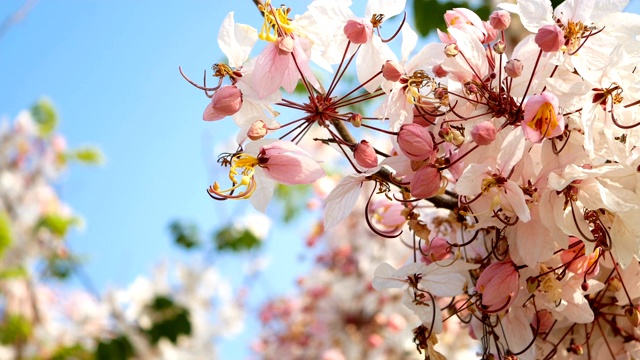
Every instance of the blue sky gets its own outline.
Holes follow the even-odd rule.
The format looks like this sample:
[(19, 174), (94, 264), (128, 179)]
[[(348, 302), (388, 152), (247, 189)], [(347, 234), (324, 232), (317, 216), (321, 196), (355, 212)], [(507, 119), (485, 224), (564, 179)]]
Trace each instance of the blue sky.
[[(159, 2), (150, 0), (40, 0), (28, 16), (0, 39), (0, 115), (11, 118), (43, 96), (50, 98), (58, 109), (61, 120), (60, 130), (72, 146), (89, 144), (98, 145), (106, 155), (106, 164), (98, 168), (72, 167), (59, 184), (59, 190), (64, 200), (87, 220), (86, 230), (72, 234), (70, 241), (74, 250), (87, 256), (87, 272), (101, 289), (108, 284), (127, 285), (137, 274), (149, 272), (159, 259), (176, 257), (166, 227), (173, 218), (196, 221), (207, 233), (244, 211), (240, 204), (230, 202), (218, 203), (206, 197), (205, 189), (213, 179), (213, 144), (236, 136), (230, 120), (213, 123), (202, 122), (201, 116), (208, 99), (179, 76), (178, 65), (195, 80), (201, 80), (202, 70), (224, 59), (217, 47), (217, 33), (222, 20), (230, 11), (235, 11), (236, 22), (261, 27), (261, 17), (251, 1), (185, 0)], [(302, 222), (296, 229), (284, 229), (271, 235), (266, 250), (280, 254), (267, 273), (276, 292), (290, 289), (294, 276), (290, 270), (299, 263), (297, 256), (303, 249), (302, 240), (290, 237), (289, 233), (304, 233), (307, 223)], [(22, 6), (23, 0), (1, 0), (0, 20)], [(302, 13), (308, 1), (289, 1), (295, 13)], [(638, 1), (632, 1), (631, 11), (638, 12)], [(230, 347), (237, 348), (243, 345), (235, 341)], [(222, 354), (234, 351), (227, 346)]]

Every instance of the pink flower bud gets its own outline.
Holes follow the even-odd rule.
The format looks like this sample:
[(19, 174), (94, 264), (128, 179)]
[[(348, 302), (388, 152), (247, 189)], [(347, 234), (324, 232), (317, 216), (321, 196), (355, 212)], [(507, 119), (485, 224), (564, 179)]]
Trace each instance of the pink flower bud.
[(494, 125), (489, 121), (485, 121), (481, 123), (476, 125), (471, 131), (471, 135), (476, 144), (481, 145), (489, 145), (495, 140), (496, 136), (496, 129)]
[(522, 74), (524, 65), (522, 63), (519, 59), (512, 59), (508, 61), (507, 62), (504, 68), (506, 73), (509, 77), (516, 78), (520, 76)]
[(434, 237), (429, 244), (424, 245), (422, 253), (427, 255), (423, 257), (423, 261), (427, 264), (433, 263), (435, 261), (439, 261), (447, 259), (452, 257), (451, 246), (448, 244), (446, 239), (441, 237)]
[(538, 328), (539, 334), (546, 334), (551, 328), (555, 321), (551, 312), (547, 310), (539, 310), (534, 317), (532, 323), (533, 328)]
[(375, 333), (370, 335), (369, 336), (367, 340), (368, 344), (373, 348), (375, 348), (379, 347), (384, 343), (384, 339), (378, 334)]
[(535, 41), (542, 51), (547, 52), (552, 52), (559, 51), (565, 43), (564, 32), (561, 28), (556, 25), (548, 25), (541, 27), (535, 37)]
[(519, 289), (519, 274), (512, 261), (505, 261), (501, 262), (493, 263), (486, 268), (482, 272), (476, 284), (476, 290), (482, 294), (481, 302), (487, 311), (493, 312), (507, 309), (510, 304), (515, 298)]
[(361, 166), (365, 168), (373, 168), (378, 166), (378, 159), (375, 150), (366, 140), (362, 140), (360, 143), (355, 146), (354, 155), (356, 162)]
[(491, 26), (497, 30), (503, 30), (507, 29), (510, 25), (511, 20), (510, 13), (504, 10), (497, 10), (492, 13), (489, 20)]
[(258, 140), (262, 138), (268, 133), (268, 129), (266, 125), (263, 120), (256, 120), (251, 126), (247, 132), (247, 137), (253, 141)]
[(215, 92), (209, 104), (206, 108), (203, 115), (203, 120), (208, 121), (215, 121), (234, 114), (238, 112), (242, 106), (243, 100), (242, 92), (234, 85), (230, 85), (222, 87)]
[(439, 171), (433, 167), (429, 166), (425, 166), (416, 172), (410, 183), (410, 192), (413, 197), (419, 199), (424, 199), (432, 197), (436, 195), (440, 189), (442, 177)]
[(263, 146), (260, 151), (257, 158), (259, 165), (264, 171), (267, 176), (274, 180), (287, 185), (309, 184), (314, 182), (325, 175), (324, 171), (316, 161), (314, 161), (306, 151), (291, 142), (279, 140), (267, 145)]
[(353, 113), (349, 118), (350, 123), (355, 127), (360, 127), (362, 124), (362, 115), (357, 113)]
[(391, 60), (387, 60), (382, 67), (382, 75), (386, 80), (394, 82), (398, 81), (402, 77), (404, 70), (402, 66), (399, 62)]
[(486, 34), (482, 40), (481, 42), (486, 45), (491, 43), (492, 42), (497, 39), (498, 35), (498, 30), (491, 26), (492, 25), (488, 22), (483, 22)]
[(293, 52), (295, 46), (293, 38), (292, 39), (289, 35), (284, 37), (279, 37), (276, 42), (276, 44), (278, 48), (278, 53), (281, 55), (285, 55), (289, 54)]
[(397, 139), (399, 147), (404, 155), (411, 160), (419, 161), (429, 159), (434, 155), (433, 142), (431, 135), (427, 129), (417, 124), (405, 124), (401, 126)]
[(363, 19), (355, 19), (357, 20), (349, 19), (347, 23), (344, 28), (344, 32), (347, 37), (352, 43), (357, 44), (363, 44), (369, 41), (373, 34), (373, 26), (369, 20)]

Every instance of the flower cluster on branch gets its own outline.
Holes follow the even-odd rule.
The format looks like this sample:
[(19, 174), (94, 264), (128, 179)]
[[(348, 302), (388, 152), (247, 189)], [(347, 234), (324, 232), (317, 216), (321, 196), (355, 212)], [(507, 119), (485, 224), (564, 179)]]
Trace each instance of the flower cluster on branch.
[[(415, 49), (419, 38), (403, 18), (397, 30), (382, 31), (387, 19), (404, 12), (405, 0), (369, 1), (364, 14), (353, 14), (349, 1), (315, 0), (301, 16), (285, 6), (275, 7), (269, 1), (259, 6), (265, 20), (260, 31), (234, 22), (233, 13), (224, 20), (217, 40), (230, 63), (214, 65), (215, 88), (186, 79), (212, 99), (203, 115), (208, 122), (231, 116), (238, 126), (237, 149), (219, 157), (221, 165), (230, 167), (231, 188), (223, 191), (217, 182), (207, 192), (216, 200), (248, 198), (257, 209), (264, 211), (273, 193), (274, 182), (291, 185), (312, 183), (324, 176), (323, 168), (335, 165), (316, 155), (306, 138), (312, 130), (320, 143), (335, 148), (351, 167), (325, 199), (324, 227), (327, 231), (347, 217), (365, 189), (364, 222), (378, 235), (403, 238), (409, 245), (408, 261), (397, 268), (383, 262), (372, 275), (374, 289), (402, 288), (404, 305), (420, 318), (412, 336), (418, 352), (427, 358), (440, 358), (433, 347), (448, 321), (459, 319), (471, 337), (480, 341), (482, 358), (568, 358), (579, 355), (595, 358), (640, 357), (640, 263), (640, 151), (638, 147), (640, 118), (638, 30), (640, 15), (622, 12), (628, 1), (566, 1), (553, 10), (548, 0), (521, 0), (516, 4), (503, 4), (485, 22), (469, 9), (457, 8), (445, 13), (447, 29), (438, 33), (440, 41)], [(504, 40), (513, 13), (532, 34), (510, 49)], [(347, 71), (355, 71), (358, 83), (350, 88), (343, 84)], [(256, 57), (249, 58), (258, 39), (267, 43)], [(299, 85), (306, 89), (303, 101), (291, 94)], [(399, 57), (389, 46), (399, 38)], [(323, 83), (320, 71), (331, 73), (329, 82)]]

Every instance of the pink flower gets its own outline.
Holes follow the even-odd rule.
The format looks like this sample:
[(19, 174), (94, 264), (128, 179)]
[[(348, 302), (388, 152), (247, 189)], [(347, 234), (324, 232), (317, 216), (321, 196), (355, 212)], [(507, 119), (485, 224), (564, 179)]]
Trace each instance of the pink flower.
[(360, 143), (355, 146), (354, 155), (356, 162), (361, 166), (365, 168), (374, 168), (378, 166), (378, 159), (375, 150), (366, 140), (362, 140)]
[(208, 121), (212, 121), (219, 120), (227, 116), (233, 115), (239, 111), (243, 102), (242, 92), (234, 85), (227, 85), (229, 86), (224, 86), (217, 90), (213, 96), (210, 103), (206, 108), (203, 115), (203, 120)]
[(352, 43), (357, 44), (363, 44), (369, 41), (373, 34), (373, 28), (372, 24), (369, 20), (363, 19), (355, 19), (357, 20), (350, 19), (344, 27), (344, 32), (347, 37)]
[(513, 301), (519, 289), (519, 274), (513, 263), (514, 262), (508, 261), (493, 263), (486, 268), (482, 272), (476, 284), (476, 290), (482, 294), (481, 302), (487, 311), (492, 312), (500, 311), (507, 308)]
[(312, 159), (308, 153), (301, 148), (288, 141), (276, 141), (268, 145), (262, 147), (257, 158), (259, 165), (264, 171), (267, 176), (276, 181), (281, 183), (290, 185), (303, 184), (309, 184), (326, 175), (324, 171), (316, 161)]
[(535, 41), (542, 51), (547, 52), (554, 52), (559, 51), (564, 44), (565, 43), (564, 32), (561, 28), (556, 25), (547, 25), (542, 27), (541, 27), (535, 37)]
[(427, 129), (417, 124), (406, 124), (402, 125), (398, 134), (398, 144), (403, 154), (407, 156), (408, 159), (419, 161), (429, 159), (433, 154), (434, 156), (433, 142), (431, 135)]
[(524, 118), (522, 122), (522, 127), (526, 138), (535, 143), (539, 143), (545, 138), (552, 138), (561, 135), (564, 130), (564, 120), (562, 114), (558, 113), (559, 102), (558, 98), (550, 92), (544, 92), (542, 94), (531, 96), (526, 102), (524, 109)]

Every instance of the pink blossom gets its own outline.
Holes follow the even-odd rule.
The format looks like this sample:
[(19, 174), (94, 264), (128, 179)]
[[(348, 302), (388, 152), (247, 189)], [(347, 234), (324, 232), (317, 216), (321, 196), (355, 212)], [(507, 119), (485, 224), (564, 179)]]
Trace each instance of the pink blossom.
[(561, 28), (556, 25), (547, 25), (542, 27), (541, 27), (535, 37), (535, 41), (542, 51), (547, 52), (552, 52), (559, 51), (564, 44), (565, 43), (564, 32)]
[(517, 78), (518, 77), (522, 74), (524, 67), (523, 63), (518, 59), (512, 59), (508, 61), (507, 62), (504, 68), (507, 75), (513, 78)]
[(429, 166), (425, 166), (415, 173), (410, 183), (411, 195), (416, 198), (429, 198), (435, 196), (441, 188), (441, 183), (442, 177), (439, 171), (433, 167)]
[(375, 150), (366, 140), (362, 140), (359, 144), (356, 145), (354, 152), (354, 157), (357, 163), (361, 166), (365, 168), (374, 168), (378, 166), (378, 159)]
[(398, 62), (393, 60), (388, 60), (382, 67), (382, 74), (385, 79), (389, 81), (395, 82), (401, 79), (404, 72), (402, 65)]
[(233, 115), (239, 111), (243, 102), (242, 92), (234, 85), (227, 85), (229, 86), (224, 86), (217, 90), (213, 96), (210, 103), (206, 108), (203, 115), (203, 120), (208, 121), (212, 121), (219, 120), (227, 116)]
[(535, 143), (539, 143), (545, 138), (550, 138), (558, 136), (562, 134), (564, 130), (564, 117), (558, 112), (559, 101), (556, 96), (549, 92), (544, 92), (540, 94), (531, 96), (526, 102), (524, 108), (524, 118), (522, 122), (522, 127), (526, 138)]
[(317, 162), (313, 160), (307, 152), (290, 142), (286, 141), (276, 141), (268, 145), (262, 147), (257, 159), (260, 167), (264, 170), (267, 176), (281, 183), (290, 185), (303, 184), (309, 184), (326, 175), (324, 171)]
[(405, 124), (402, 125), (398, 134), (398, 144), (403, 154), (407, 156), (409, 159), (419, 161), (427, 159), (434, 155), (433, 142), (431, 135), (427, 129), (417, 124)]
[(493, 263), (483, 270), (476, 284), (477, 291), (482, 294), (481, 302), (487, 311), (492, 312), (499, 311), (506, 308), (514, 300), (519, 288), (519, 274), (512, 261), (504, 261)]
[(373, 28), (372, 24), (369, 20), (360, 18), (361, 19), (350, 19), (344, 27), (344, 32), (347, 37), (352, 43), (357, 44), (362, 44), (366, 43), (370, 40), (373, 35)]

